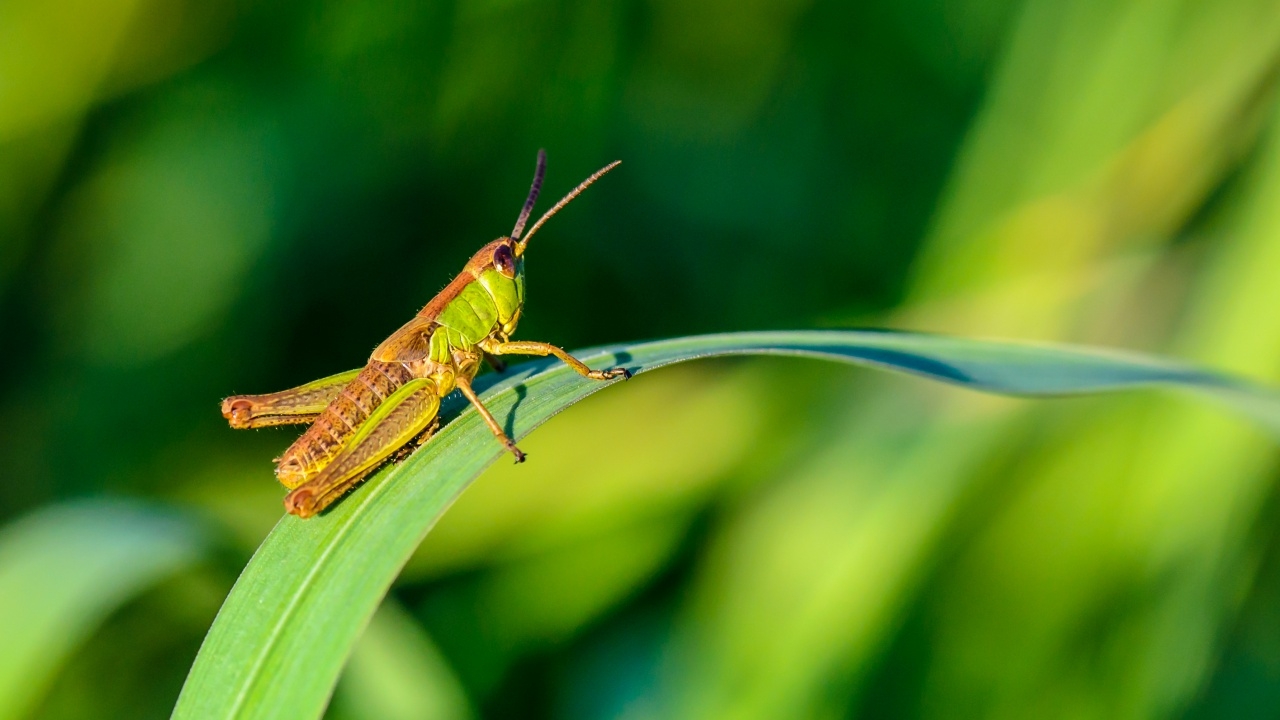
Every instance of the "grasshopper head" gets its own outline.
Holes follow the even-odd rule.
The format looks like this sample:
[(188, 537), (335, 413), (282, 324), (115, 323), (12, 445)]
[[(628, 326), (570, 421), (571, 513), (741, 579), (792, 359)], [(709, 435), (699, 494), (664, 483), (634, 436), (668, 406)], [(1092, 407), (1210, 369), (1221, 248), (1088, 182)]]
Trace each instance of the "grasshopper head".
[(535, 175), (529, 194), (510, 237), (501, 239), (511, 242), (511, 252), (516, 262), (517, 272), (522, 274), (522, 256), (529, 240), (544, 223), (597, 180), (622, 162), (616, 161), (606, 166), (589, 177), (581, 183), (539, 218), (525, 235), (524, 229), (539, 194), (545, 172), (545, 150), (539, 150)]

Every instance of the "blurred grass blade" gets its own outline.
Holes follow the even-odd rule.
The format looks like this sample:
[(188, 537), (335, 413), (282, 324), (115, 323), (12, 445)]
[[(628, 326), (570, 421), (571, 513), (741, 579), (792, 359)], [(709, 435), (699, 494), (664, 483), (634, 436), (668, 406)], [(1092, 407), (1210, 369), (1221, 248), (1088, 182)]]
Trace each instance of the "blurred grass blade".
[[(384, 469), (324, 516), (305, 522), (289, 516), (280, 521), (241, 575), (204, 642), (175, 710), (175, 718), (320, 717), (348, 654), (402, 566), (440, 516), (476, 476), (503, 453), (476, 414), (455, 400), (444, 409), (446, 421), (457, 414), (428, 445), (401, 464)], [(1217, 398), (1256, 420), (1280, 438), (1280, 394), (1238, 379), (1145, 356), (1042, 345), (1025, 345), (905, 333), (842, 331), (802, 331), (729, 334), (686, 338), (587, 351), (578, 355), (598, 368), (618, 364), (639, 373), (681, 361), (713, 356), (761, 354), (813, 357), (901, 371), (990, 392), (1033, 396), (1096, 392), (1151, 385), (1177, 386)], [(583, 379), (558, 362), (538, 361), (515, 368), (503, 377), (486, 376), (478, 384), (490, 409), (518, 439), (565, 408), (606, 386)]]
[(354, 650), (341, 680), (330, 717), (339, 720), (464, 720), (473, 716), (463, 688), (425, 630), (395, 600), (387, 599), (378, 610)]
[(194, 526), (177, 515), (147, 506), (105, 501), (80, 503), (50, 508), (20, 519), (0, 530), (0, 637), (4, 648), (0, 655), (0, 719), (24, 718), (40, 697), (60, 665), (97, 624), (121, 604), (196, 560), (204, 543)]

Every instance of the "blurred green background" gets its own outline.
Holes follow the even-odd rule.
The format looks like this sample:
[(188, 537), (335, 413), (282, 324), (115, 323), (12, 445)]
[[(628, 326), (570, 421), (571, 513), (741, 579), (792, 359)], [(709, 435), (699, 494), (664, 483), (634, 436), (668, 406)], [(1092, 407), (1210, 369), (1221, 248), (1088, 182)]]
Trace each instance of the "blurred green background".
[[(35, 642), (43, 662), (8, 668), (0, 637), (0, 718), (166, 718), (206, 629), (246, 559), (282, 512), (270, 462), (297, 430), (231, 432), (217, 413), (223, 395), (275, 390), (353, 367), (451, 278), (477, 246), (511, 230), (540, 146), (550, 154), (545, 197), (556, 197), (613, 158), (625, 164), (549, 224), (529, 253), (529, 299), (519, 336), (570, 346), (739, 329), (871, 326), (1099, 344), (1164, 353), (1280, 382), (1280, 5), (1273, 0), (882, 0), (416, 1), (8, 0), (0, 9), (0, 571), (82, 583), (99, 604), (68, 607)], [(1280, 715), (1280, 514), (1275, 445), (1241, 421), (1184, 400), (1146, 394), (1030, 403), (803, 361), (762, 360), (697, 364), (642, 377), (578, 405), (522, 443), (532, 462), (490, 470), (430, 534), (355, 652), (329, 710), (333, 718), (1259, 718)], [(39, 583), (9, 583), (0, 611), (42, 604)], [(183, 520), (149, 524), (114, 504), (123, 498)]]

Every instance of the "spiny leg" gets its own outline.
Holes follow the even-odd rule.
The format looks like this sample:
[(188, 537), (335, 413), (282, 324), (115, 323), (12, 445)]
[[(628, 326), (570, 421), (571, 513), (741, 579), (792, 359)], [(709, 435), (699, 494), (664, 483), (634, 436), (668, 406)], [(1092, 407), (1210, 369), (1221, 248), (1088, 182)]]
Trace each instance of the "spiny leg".
[(362, 480), (370, 472), (400, 449), (430, 428), (436, 420), (440, 401), (435, 383), (427, 379), (415, 379), (407, 383), (390, 396), (367, 419), (334, 459), (315, 477), (294, 489), (285, 499), (286, 511), (306, 519), (317, 514)]
[(459, 389), (475, 408), (498, 441), (502, 443), (505, 448), (514, 455), (517, 464), (524, 462), (526, 455), (517, 447), (515, 443), (504, 431), (500, 425), (487, 408), (482, 403), (470, 384), (470, 380), (463, 376), (457, 376), (456, 383)]
[(517, 354), (521, 355), (542, 356), (552, 355), (561, 360), (581, 375), (590, 379), (601, 380), (608, 380), (620, 377), (630, 378), (631, 373), (624, 368), (615, 368), (603, 371), (591, 370), (588, 366), (559, 347), (547, 343), (526, 341), (499, 342), (482, 343), (481, 347), (486, 353), (497, 355)]
[(237, 429), (256, 428), (287, 424), (303, 424), (312, 422), (316, 417), (359, 373), (359, 369), (331, 376), (294, 388), (274, 393), (255, 395), (238, 395), (223, 399), (221, 410), (231, 427)]

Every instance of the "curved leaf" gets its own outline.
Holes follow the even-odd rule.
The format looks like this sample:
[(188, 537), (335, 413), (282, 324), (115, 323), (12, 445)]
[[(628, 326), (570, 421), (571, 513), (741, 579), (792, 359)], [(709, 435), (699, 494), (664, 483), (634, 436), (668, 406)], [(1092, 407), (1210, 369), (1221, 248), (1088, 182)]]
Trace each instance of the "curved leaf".
[[(241, 575), (204, 642), (175, 710), (175, 718), (234, 718), (319, 717), (323, 710), (347, 655), (406, 560), (439, 517), (476, 476), (504, 453), (474, 411), (465, 407), (424, 448), (399, 465), (385, 468), (322, 517), (304, 522), (288, 516), (280, 521)], [(1280, 436), (1280, 394), (1235, 378), (1150, 357), (1059, 346), (1017, 344), (915, 334), (867, 331), (802, 331), (729, 334), (686, 338), (584, 351), (578, 356), (597, 367), (622, 365), (638, 373), (695, 358), (745, 354), (762, 354), (813, 357), (901, 371), (990, 392), (1034, 396), (1088, 393), (1151, 385), (1169, 385), (1196, 391), (1230, 404)], [(487, 405), (518, 439), (560, 411), (608, 385), (583, 379), (556, 361), (536, 361), (478, 383)], [(443, 409), (447, 420), (461, 405), (456, 398)]]

